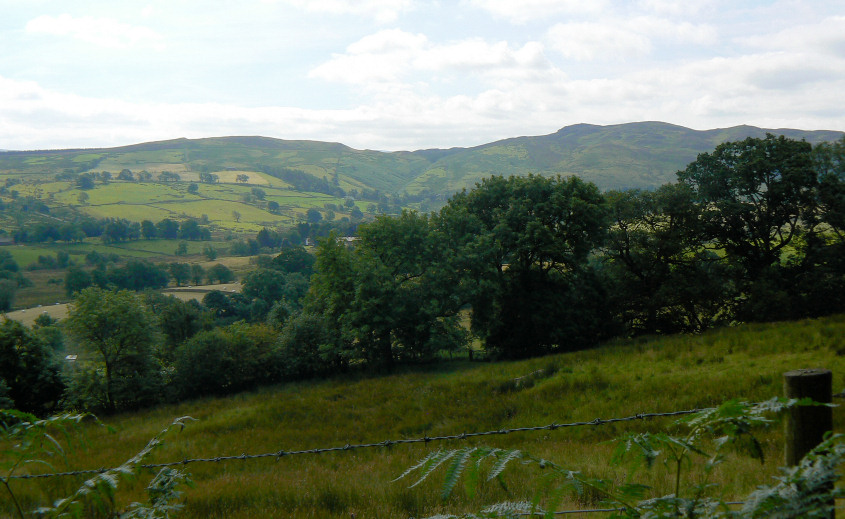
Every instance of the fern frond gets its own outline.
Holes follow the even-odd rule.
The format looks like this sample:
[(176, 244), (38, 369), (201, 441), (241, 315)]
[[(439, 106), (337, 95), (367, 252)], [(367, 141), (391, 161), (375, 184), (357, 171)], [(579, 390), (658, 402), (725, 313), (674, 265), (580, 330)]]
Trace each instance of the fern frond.
[(456, 484), (468, 462), (477, 450), (475, 447), (466, 447), (457, 452), (452, 463), (447, 470), (444, 482), (444, 486), (440, 497), (445, 500), (450, 496)]
[(495, 453), (499, 459), (493, 466), (488, 476), (488, 481), (498, 477), (505, 469), (508, 463), (516, 459), (523, 459), (523, 453), (519, 450), (511, 450), (509, 451), (498, 451)]
[(430, 453), (424, 458), (415, 465), (411, 467), (406, 470), (400, 475), (390, 482), (395, 482), (405, 477), (411, 473), (427, 464), (433, 457), (438, 456), (441, 451), (435, 451)]
[(441, 465), (456, 455), (460, 451), (456, 450), (450, 450), (448, 451), (439, 451), (430, 459), (428, 461), (423, 468), (424, 472), (418, 481), (408, 488), (412, 488), (420, 484), (436, 469)]

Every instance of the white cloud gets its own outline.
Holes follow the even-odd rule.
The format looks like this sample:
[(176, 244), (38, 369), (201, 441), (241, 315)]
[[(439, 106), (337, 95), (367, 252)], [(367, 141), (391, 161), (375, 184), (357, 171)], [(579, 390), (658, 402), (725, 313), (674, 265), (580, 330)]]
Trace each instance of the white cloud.
[(449, 73), (463, 74), (471, 72), (490, 77), (513, 75), (518, 77), (523, 71), (548, 69), (550, 65), (544, 55), (542, 43), (528, 42), (520, 48), (512, 48), (507, 41), (488, 42), (480, 38), (473, 38), (441, 44), (431, 42), (425, 35), (409, 33), (398, 29), (390, 29), (367, 36), (348, 46), (346, 53), (333, 55), (331, 59), (311, 70), (310, 77), (361, 85), (371, 88), (382, 88), (378, 83), (388, 83), (406, 80), (416, 73), (442, 73), (436, 78), (443, 81)]
[(799, 24), (774, 33), (753, 35), (739, 38), (740, 42), (758, 49), (814, 52), (822, 52), (841, 59), (845, 54), (845, 15), (826, 18), (816, 23), (810, 24)]
[(524, 23), (529, 21), (547, 18), (553, 15), (568, 14), (582, 15), (587, 14), (598, 14), (607, 9), (609, 3), (605, 0), (522, 0), (518, 1), (512, 0), (469, 0), (469, 4), (486, 11), (497, 17), (517, 23)]
[(548, 36), (551, 46), (565, 57), (584, 61), (598, 59), (607, 59), (616, 60), (647, 55), (652, 51), (652, 45), (650, 39), (638, 33), (614, 26), (596, 23), (566, 23), (555, 25), (549, 29)]
[(49, 34), (59, 36), (67, 36), (96, 45), (110, 48), (145, 47), (153, 48), (157, 50), (165, 50), (164, 37), (150, 28), (141, 26), (135, 26), (109, 18), (100, 18), (89, 16), (75, 17), (68, 14), (62, 14), (58, 16), (43, 15), (29, 21), (26, 26), (26, 31), (35, 34)]
[(324, 14), (340, 15), (349, 14), (370, 17), (381, 23), (387, 23), (395, 21), (401, 13), (408, 11), (414, 6), (412, 0), (262, 0), (267, 3), (281, 2), (307, 11)]

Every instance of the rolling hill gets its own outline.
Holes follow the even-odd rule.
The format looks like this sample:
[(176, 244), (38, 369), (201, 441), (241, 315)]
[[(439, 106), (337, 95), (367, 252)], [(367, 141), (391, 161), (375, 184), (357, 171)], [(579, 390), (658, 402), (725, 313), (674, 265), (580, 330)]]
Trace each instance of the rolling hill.
[[(337, 217), (343, 217), (344, 198), (352, 198), (363, 209), (375, 210), (368, 202), (379, 202), (385, 196), (410, 195), (399, 202), (405, 206), (426, 209), (442, 204), (450, 195), (491, 175), (576, 175), (605, 189), (653, 188), (673, 180), (677, 171), (721, 142), (772, 133), (816, 143), (841, 139), (845, 133), (837, 131), (770, 130), (747, 126), (700, 131), (660, 122), (644, 122), (606, 126), (576, 124), (549, 135), (511, 138), (474, 147), (391, 152), (353, 149), (340, 143), (275, 139), (263, 137), (222, 137), (160, 141), (113, 148), (92, 149), (0, 152), (0, 180), (8, 189), (0, 195), (8, 201), (12, 191), (44, 201), (47, 206), (68, 208), (96, 216), (151, 214), (157, 218), (206, 215), (219, 222), (228, 221), (236, 210), (244, 219), (230, 226), (234, 231), (252, 231), (263, 226), (285, 225), (299, 220), (308, 208), (339, 207)], [(109, 173), (113, 179), (127, 169), (135, 175), (146, 171), (146, 182), (104, 182), (89, 193), (90, 202), (76, 204), (80, 194), (70, 179), (81, 173)], [(251, 203), (246, 195), (256, 186), (280, 207), (270, 212), (260, 203)], [(187, 183), (199, 181), (211, 174), (217, 182), (203, 185), (199, 194), (186, 192)], [(178, 180), (164, 181), (158, 178), (164, 171), (178, 175)]]

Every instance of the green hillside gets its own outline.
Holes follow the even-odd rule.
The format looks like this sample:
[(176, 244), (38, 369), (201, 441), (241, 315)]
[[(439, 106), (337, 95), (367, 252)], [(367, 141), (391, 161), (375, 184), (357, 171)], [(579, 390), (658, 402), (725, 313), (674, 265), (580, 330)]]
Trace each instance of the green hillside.
[[(493, 483), (485, 484), (473, 498), (466, 497), (460, 483), (454, 496), (444, 502), (438, 496), (445, 466), (420, 487), (408, 488), (416, 479), (391, 481), (434, 449), (481, 445), (520, 449), (592, 476), (625, 481), (632, 473), (608, 463), (615, 445), (611, 440), (627, 433), (672, 429), (673, 418), (486, 436), (479, 438), (280, 457), (213, 462), (219, 456), (251, 455), (417, 438), (631, 416), (642, 412), (665, 412), (712, 406), (737, 397), (757, 401), (782, 394), (782, 373), (798, 368), (823, 367), (833, 370), (834, 393), (842, 390), (845, 353), (845, 319), (841, 315), (817, 320), (749, 325), (712, 331), (705, 334), (623, 340), (592, 350), (515, 362), (485, 363), (445, 362), (383, 377), (346, 376), (324, 381), (292, 383), (224, 398), (207, 398), (104, 419), (116, 432), (91, 427), (86, 435), (89, 447), (69, 452), (69, 464), (53, 460), (56, 470), (114, 467), (138, 451), (147, 440), (178, 416), (196, 417), (181, 433), (169, 435), (151, 463), (210, 457), (210, 462), (188, 464), (197, 488), (186, 489), (184, 518), (312, 517), (331, 518), (368, 517), (427, 517), (437, 513), (474, 511), (498, 501), (528, 499), (543, 473), (535, 469), (516, 467), (505, 472), (508, 492)], [(759, 484), (770, 483), (783, 459), (783, 428), (778, 423), (761, 435), (766, 463), (734, 454), (710, 476), (726, 500), (742, 498)], [(27, 510), (69, 494), (84, 481), (83, 477), (11, 482)], [(659, 463), (633, 478), (652, 487), (645, 496), (670, 494), (674, 483), (668, 468)], [(599, 497), (589, 493), (581, 497), (568, 496), (556, 509), (597, 508)], [(118, 496), (118, 506), (140, 498), (149, 476), (145, 473)], [(701, 482), (701, 466), (695, 463), (682, 489)], [(845, 414), (840, 406), (834, 410), (834, 431), (841, 431)], [(9, 501), (0, 500), (0, 515), (11, 513)], [(31, 465), (33, 473), (51, 470), (39, 465)]]
[(486, 176), (497, 174), (525, 175), (529, 173), (573, 175), (594, 183), (602, 189), (652, 188), (674, 180), (676, 172), (695, 160), (698, 154), (711, 151), (722, 142), (739, 140), (749, 137), (764, 137), (767, 132), (815, 143), (838, 140), (844, 132), (787, 130), (767, 130), (749, 126), (740, 126), (728, 129), (700, 131), (660, 122), (643, 122), (608, 126), (580, 124), (566, 127), (553, 134), (542, 136), (512, 138), (468, 149), (452, 150), (437, 160), (421, 175), (405, 188), (411, 193), (426, 190), (450, 193), (472, 186)]

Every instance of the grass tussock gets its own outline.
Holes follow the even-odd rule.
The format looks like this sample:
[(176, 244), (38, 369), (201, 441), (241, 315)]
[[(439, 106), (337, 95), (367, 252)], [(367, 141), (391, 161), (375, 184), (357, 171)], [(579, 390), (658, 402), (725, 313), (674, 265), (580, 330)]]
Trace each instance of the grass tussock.
[[(73, 451), (68, 466), (82, 468), (113, 466), (126, 459), (175, 417), (189, 415), (199, 420), (172, 437), (155, 456), (155, 461), (296, 450), (567, 422), (712, 406), (733, 398), (762, 400), (782, 393), (782, 373), (797, 368), (824, 367), (834, 371), (834, 393), (845, 386), (845, 315), (822, 319), (772, 324), (755, 324), (690, 336), (658, 337), (616, 341), (597, 349), (517, 362), (488, 364), (458, 361), (417, 368), (380, 378), (352, 376), (324, 381), (293, 383), (225, 398), (197, 400), (107, 419), (115, 434), (95, 427), (86, 433), (90, 447)], [(458, 442), (402, 445), (324, 454), (188, 465), (197, 487), (186, 491), (185, 518), (310, 517), (421, 517), (445, 511), (470, 511), (504, 499), (528, 499), (532, 488), (522, 467), (507, 473), (508, 491), (495, 484), (483, 484), (472, 499), (458, 491), (445, 502), (440, 500), (439, 480), (434, 477), (411, 489), (409, 480), (390, 481), (438, 446), (453, 448), (465, 444), (521, 449), (585, 473), (622, 482), (629, 476), (622, 468), (608, 466), (614, 445), (608, 441), (624, 433), (672, 427), (671, 419), (661, 419), (485, 437)], [(767, 460), (765, 464), (739, 457), (719, 467), (714, 476), (728, 497), (742, 496), (759, 484), (769, 482), (782, 460), (782, 430), (778, 425), (762, 435)], [(58, 496), (82, 480), (56, 482), (16, 482), (29, 506)], [(674, 477), (659, 468), (638, 476), (640, 482), (654, 486), (655, 496), (671, 492)], [(598, 503), (597, 496), (583, 495), (566, 500), (562, 508), (590, 507)], [(122, 500), (142, 498), (142, 485), (134, 483)], [(834, 429), (841, 430), (845, 413), (834, 409)]]

